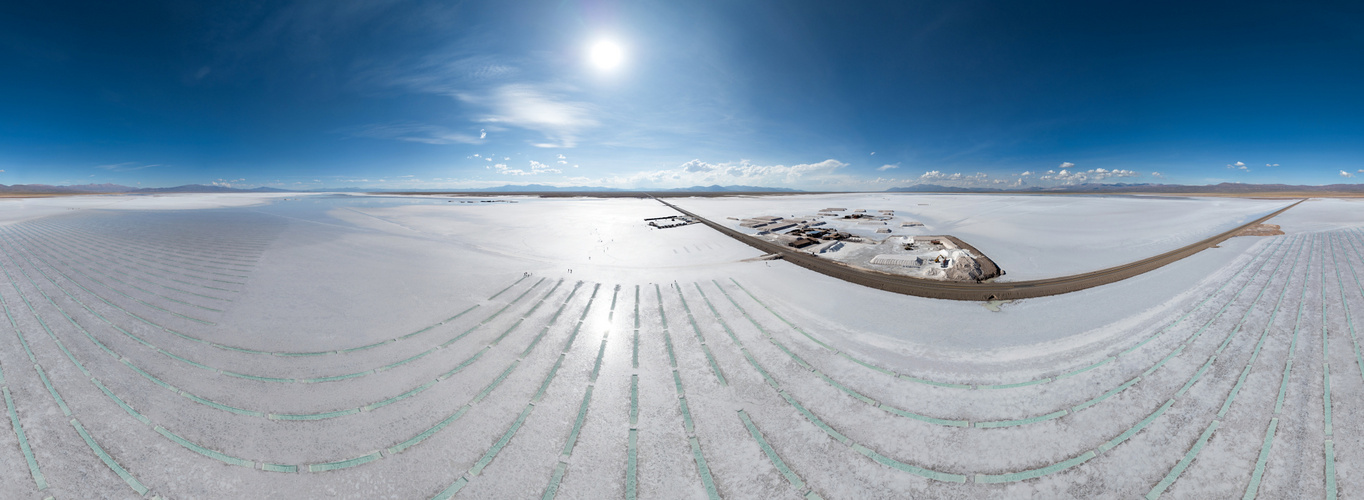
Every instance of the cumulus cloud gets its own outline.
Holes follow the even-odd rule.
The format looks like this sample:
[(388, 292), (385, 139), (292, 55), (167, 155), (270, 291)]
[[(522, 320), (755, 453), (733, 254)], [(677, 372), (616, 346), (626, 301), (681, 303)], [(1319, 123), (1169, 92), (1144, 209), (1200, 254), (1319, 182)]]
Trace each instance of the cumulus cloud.
[(1072, 168), (1076, 165), (1075, 164), (1070, 162), (1063, 162), (1057, 167), (1061, 169), (1067, 169)]
[[(976, 184), (983, 183), (988, 179), (988, 174), (982, 173), (969, 174), (957, 173), (946, 173), (935, 170), (926, 172), (919, 177), (919, 181), (939, 181), (962, 182)], [(1008, 181), (997, 181), (996, 183), (1003, 182)]]
[(899, 168), (899, 166), (897, 165), (887, 164), (875, 169), (878, 171), (885, 171)]
[(1050, 171), (1045, 175), (1039, 177), (1040, 180), (1056, 181), (1065, 184), (1080, 184), (1088, 182), (1096, 182), (1111, 178), (1129, 178), (1141, 175), (1133, 170), (1096, 168), (1091, 170), (1070, 172), (1070, 170), (1064, 169), (1054, 173)]
[(1265, 166), (1268, 167), (1276, 167), (1280, 166), (1280, 165), (1276, 163), (1270, 164), (1267, 163)]
[(213, 186), (224, 187), (229, 188), (240, 187), (240, 183), (244, 182), (247, 179), (241, 178), (228, 180), (220, 178), (214, 181), (209, 184)]
[(1033, 175), (1033, 172), (1029, 171), (1022, 172), (1024, 173), (1018, 174), (1022, 177), (1025, 177)]
[(1156, 171), (1152, 171), (1151, 175), (1156, 178), (1162, 178), (1165, 176), (1160, 172)]
[(1245, 163), (1241, 161), (1236, 162), (1231, 164), (1227, 164), (1227, 169), (1238, 169), (1244, 171), (1250, 171)]
[(1348, 172), (1344, 170), (1340, 170), (1339, 174), (1340, 174), (1341, 177), (1350, 178), (1354, 177), (1354, 174)]
[(709, 172), (715, 169), (715, 167), (698, 159), (694, 159), (681, 165), (680, 169), (685, 172), (691, 173), (704, 172)]
[(530, 170), (518, 169), (511, 169), (508, 165), (499, 163), (492, 166), (497, 173), (505, 175), (516, 175), (521, 176), (547, 174), (562, 174), (561, 169), (553, 168), (537, 161), (529, 161)]
[(479, 139), (485, 139), (487, 134), (486, 131), (486, 129), (480, 129), (480, 132)]
[[(1360, 173), (1364, 173), (1364, 169), (1360, 169), (1356, 172)], [(0, 172), (3, 172), (3, 170), (0, 170)]]

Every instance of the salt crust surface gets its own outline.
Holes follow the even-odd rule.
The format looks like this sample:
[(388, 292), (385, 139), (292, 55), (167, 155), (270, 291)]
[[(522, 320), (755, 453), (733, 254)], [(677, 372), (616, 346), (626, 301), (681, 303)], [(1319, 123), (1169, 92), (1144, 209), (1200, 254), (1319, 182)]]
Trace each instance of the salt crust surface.
[[(1174, 497), (1229, 497), (1245, 492), (1271, 417), (1279, 426), (1259, 489), (1262, 498), (1326, 494), (1324, 393), (1332, 396), (1337, 485), (1342, 493), (1360, 490), (1364, 386), (1347, 311), (1364, 311), (1364, 296), (1350, 270), (1363, 269), (1358, 201), (1309, 201), (1270, 222), (1284, 225), (1284, 237), (1240, 238), (1134, 279), (1062, 296), (1019, 301), (992, 313), (979, 304), (905, 297), (862, 288), (780, 262), (743, 262), (758, 252), (700, 225), (650, 230), (641, 219), (670, 213), (652, 200), (497, 198), (518, 203), (465, 204), (373, 197), (188, 195), (130, 200), (82, 196), (0, 205), (0, 264), (13, 279), (0, 292), (18, 327), (0, 335), (0, 367), (48, 489), (38, 492), (8, 418), (0, 418), (0, 493), (17, 498), (137, 496), (87, 445), (68, 420), (74, 416), (108, 455), (154, 494), (175, 498), (425, 498), (466, 477), (460, 498), (523, 498), (543, 495), (560, 465), (559, 497), (624, 497), (629, 428), (638, 428), (638, 495), (645, 499), (707, 496), (689, 437), (695, 436), (718, 494), (727, 498), (800, 497), (806, 490), (791, 487), (736, 414), (742, 409), (793, 473), (823, 498), (1076, 498), (1145, 496), (1191, 450), (1211, 421), (1221, 424), (1166, 493)], [(876, 205), (878, 194), (751, 199), (685, 199), (677, 204), (718, 220), (730, 211), (777, 212), (758, 203), (861, 208), (893, 208), (969, 241), (1000, 261), (1039, 250), (1049, 256), (1028, 261), (1043, 276), (1049, 264), (1097, 266), (1203, 237), (1280, 207), (1284, 202), (1058, 197), (925, 197), (938, 215), (905, 196), (906, 207)], [(510, 373), (457, 421), (416, 446), (338, 471), (285, 474), (229, 465), (187, 449), (130, 416), (71, 363), (63, 346), (105, 386), (154, 423), (202, 447), (249, 460), (305, 466), (364, 456), (428, 429)], [(195, 396), (236, 407), (275, 413), (308, 413), (363, 406), (429, 382), (493, 343), (469, 368), (413, 396), (370, 411), (312, 421), (283, 421), (222, 411), (156, 385), (119, 360), (123, 359)], [(1095, 398), (1139, 375), (1142, 381), (1074, 414), (1012, 428), (960, 428), (898, 417), (850, 396), (830, 380), (886, 406), (937, 418), (987, 422), (1036, 417)], [(880, 464), (837, 441), (765, 383), (756, 363), (796, 402), (858, 445), (916, 467), (968, 476), (967, 483), (942, 482)], [(1130, 439), (1074, 467), (1022, 481), (989, 484), (974, 475), (1027, 471), (1079, 457), (1140, 422), (1173, 397), (1176, 402)], [(185, 339), (123, 312), (216, 344), (282, 352), (337, 350), (392, 339), (439, 322), (475, 304), (474, 311), (407, 339), (347, 354), (300, 357), (247, 354)], [(1048, 379), (1106, 360), (1117, 359), (1060, 380), (1010, 389), (947, 389), (890, 377), (843, 357), (922, 379), (975, 386)], [(384, 370), (330, 383), (277, 383), (231, 377), (178, 361), (165, 353), (226, 371), (292, 379)], [(64, 415), (19, 342), (21, 334), (72, 415)], [(561, 455), (589, 385), (593, 392), (572, 454)], [(1289, 352), (1295, 359), (1280, 412), (1274, 406)], [(466, 338), (408, 363), (394, 365), (468, 329)], [(481, 475), (466, 472), (516, 428)], [(1087, 211), (1099, 219), (1071, 237), (1061, 231)], [(121, 357), (108, 355), (63, 317), (63, 311)], [(629, 422), (632, 375), (638, 375), (638, 424)], [(1224, 417), (1217, 412), (1247, 366), (1239, 394)], [(640, 324), (639, 368), (631, 363), (636, 305)], [(98, 319), (77, 301), (150, 344), (142, 344)], [(1139, 208), (1164, 222), (1148, 226), (1130, 212)], [(556, 373), (540, 401), (527, 407), (548, 374)], [(679, 400), (669, 351), (686, 397)]]

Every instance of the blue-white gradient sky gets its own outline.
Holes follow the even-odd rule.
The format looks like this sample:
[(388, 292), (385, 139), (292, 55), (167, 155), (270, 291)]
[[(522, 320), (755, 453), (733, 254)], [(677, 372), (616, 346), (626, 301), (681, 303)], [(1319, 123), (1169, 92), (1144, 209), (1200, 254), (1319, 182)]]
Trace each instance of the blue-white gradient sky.
[[(202, 183), (306, 189), (325, 187), (452, 189), (522, 184), (656, 188), (734, 184), (817, 190), (876, 190), (913, 184), (1008, 187), (1100, 182), (1332, 184), (1364, 181), (1364, 13), (1359, 2), (1060, 2), (894, 1), (890, 2), (610, 1), (85, 1), (0, 1), (0, 183), (116, 183), (144, 187)], [(604, 41), (619, 49), (618, 65), (591, 58), (593, 47)]]

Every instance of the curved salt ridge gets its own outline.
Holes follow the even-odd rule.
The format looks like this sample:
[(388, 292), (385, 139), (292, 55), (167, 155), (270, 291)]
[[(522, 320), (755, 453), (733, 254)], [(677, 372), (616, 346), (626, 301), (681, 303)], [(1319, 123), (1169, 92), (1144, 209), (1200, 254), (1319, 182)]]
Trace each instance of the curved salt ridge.
[[(124, 280), (90, 264), (86, 264), (85, 266), (95, 272), (107, 278), (120, 284), (148, 295), (155, 296), (168, 301), (183, 305), (206, 310), (211, 312), (222, 313), (222, 310), (174, 298), (160, 293), (145, 289), (137, 285)], [(26, 246), (25, 248), (30, 254), (34, 253), (32, 248)], [(175, 314), (180, 314), (173, 311), (166, 310)], [(183, 293), (193, 293), (191, 292), (182, 292)], [(46, 254), (46, 251), (41, 251)]]
[[(195, 253), (175, 252), (174, 248), (182, 247), (174, 240), (189, 239), (183, 235), (173, 240), (158, 239), (156, 247), (160, 248), (155, 252), (165, 255), (178, 255), (223, 265), (247, 267), (254, 265), (259, 256), (259, 250), (253, 252), (252, 258), (246, 259), (227, 257), (216, 257), (225, 260), (234, 260), (243, 264), (215, 261), (204, 255), (202, 246), (193, 248)], [(72, 234), (91, 235), (89, 231), (79, 231), (68, 226), (58, 226), (54, 224), (45, 224), (33, 222), (40, 227), (53, 228)], [(98, 236), (111, 244), (116, 244), (125, 248), (132, 247), (121, 241), (106, 237)], [(209, 243), (213, 246), (222, 246), (223, 242), (215, 241)], [(244, 254), (238, 257), (246, 257)]]
[[(23, 231), (18, 234), (24, 237), (25, 241), (45, 248), (40, 252), (55, 258), (49, 250), (58, 252), (74, 261), (82, 261), (87, 268), (96, 269), (99, 261), (107, 262), (114, 271), (131, 277), (154, 286), (158, 286), (170, 290), (202, 298), (232, 303), (232, 299), (208, 295), (178, 288), (140, 276), (134, 275), (117, 268), (121, 267), (162, 280), (174, 282), (182, 285), (195, 286), (211, 290), (223, 290), (197, 283), (193, 283), (161, 275), (145, 269), (143, 265), (129, 260), (125, 263), (120, 261), (127, 260), (116, 256), (121, 252), (107, 251), (100, 253), (91, 252), (74, 244), (64, 245), (58, 245), (48, 244), (49, 240), (58, 241), (58, 238), (49, 238), (41, 234), (33, 235)], [(191, 276), (186, 274), (164, 270), (150, 266), (144, 266), (161, 272), (179, 274), (183, 276)], [(84, 257), (66, 253), (63, 248), (83, 254)], [(234, 290), (224, 290), (234, 293), (240, 293)]]
[[(158, 268), (151, 265), (161, 265), (182, 270), (235, 278), (249, 278), (244, 274), (228, 274), (217, 271), (231, 271), (241, 273), (250, 273), (251, 269), (237, 269), (221, 267), (199, 262), (188, 262), (183, 260), (163, 257), (159, 260), (148, 259), (143, 254), (153, 255), (154, 254), (169, 255), (153, 249), (132, 247), (101, 238), (103, 242), (74, 231), (45, 228), (40, 225), (16, 225), (16, 229), (41, 241), (54, 241), (78, 250), (83, 253), (92, 254), (80, 246), (93, 246), (101, 251), (91, 256), (96, 257), (112, 253), (124, 256), (121, 260), (128, 261), (130, 265), (146, 265), (164, 272), (172, 273), (205, 281), (213, 280), (213, 278), (188, 274), (184, 272)], [(169, 263), (171, 262), (195, 266), (191, 268)], [(132, 261), (141, 261), (147, 264), (140, 264)]]
[(992, 384), (966, 384), (936, 381), (898, 373), (852, 356), (833, 347), (818, 339), (782, 316), (732, 278), (730, 280), (756, 302), (774, 316), (821, 347), (864, 367), (895, 378), (938, 387), (979, 390), (984, 389), (1010, 389), (1052, 382), (1073, 376), (1106, 364), (1116, 358), (1127, 354), (1143, 346), (1178, 325), (1191, 314), (1199, 309), (1229, 285), (1238, 276), (1247, 269), (1269, 249), (1268, 243), (1261, 251), (1220, 286), (1187, 312), (1171, 324), (1131, 347), (1099, 362), (1064, 373), (1057, 376), (1012, 383)]
[[(17, 324), (2, 295), (0, 295), (0, 305), (4, 310), (9, 321), (29, 357), (35, 371), (39, 376), (49, 394), (95, 456), (100, 460), (132, 489), (140, 495), (144, 495), (150, 490), (108, 454), (98, 442), (84, 427), (74, 415), (51, 382), (33, 354), (27, 341)], [(60, 341), (26, 300), (28, 306), (51, 339), (67, 357), (72, 364), (88, 377), (90, 373)], [(45, 479), (38, 470), (37, 465), (32, 456), (33, 455), (24, 438), (21, 442), (31, 470), (41, 492), (47, 485)], [(22, 434), (7, 386), (3, 392), (12, 421), (15, 425), (16, 432)], [(0, 268), (7, 274), (7, 270)]]
[[(363, 350), (406, 339), (452, 321), (479, 306), (477, 304), (451, 317), (434, 324), (402, 336), (362, 346), (328, 351), (300, 352), (263, 351), (221, 344), (185, 334), (176, 330), (158, 324), (140, 315), (131, 312), (111, 302), (73, 279), (39, 256), (38, 260), (74, 284), (108, 305), (144, 323), (182, 338), (222, 349), (246, 353), (289, 357), (343, 354)], [(525, 292), (485, 321), (490, 320), (524, 297), (525, 293), (541, 284), (545, 278), (541, 278)], [(509, 290), (528, 277), (524, 276), (490, 297), (489, 302)], [(67, 291), (48, 276), (38, 266), (34, 265), (36, 269), (56, 285), (60, 290)], [(83, 302), (78, 299), (70, 297), (83, 306)]]
[[(1125, 431), (1097, 447), (1070, 458), (1037, 468), (998, 474), (957, 474), (935, 470), (906, 463), (883, 455), (843, 435), (802, 405), (792, 396), (781, 388), (750, 356), (746, 356), (773, 389), (809, 421), (834, 439), (875, 461), (889, 467), (933, 480), (964, 483), (970, 480), (976, 483), (998, 483), (1022, 481), (1060, 472), (1082, 464), (1095, 457), (1116, 447), (1143, 430), (1163, 414), (1196, 383), (1200, 380), (1217, 357), (1214, 353), (1189, 379), (1175, 395), (1152, 413)], [(1299, 256), (1303, 247), (1299, 246)], [(1234, 394), (1230, 394), (1228, 398), (1234, 398)], [(1267, 322), (1266, 333), (1270, 327)], [(714, 283), (723, 292), (723, 288)]]
[[(579, 318), (574, 330), (569, 336), (555, 363), (542, 381), (537, 392), (500, 438), (491, 445), (474, 465), (443, 490), (432, 497), (434, 499), (448, 500), (479, 475), (509, 443), (536, 405), (543, 397), (557, 374), (559, 368), (574, 342), (601, 284), (596, 284), (588, 304)], [(598, 369), (600, 361), (600, 356), (598, 356)], [(461, 412), (468, 408), (468, 404)], [(595, 368), (593, 373), (599, 371)]]
[[(16, 406), (5, 378), (2, 365), (0, 365), (0, 391), (3, 395), (10, 423), (30, 474), (38, 491), (43, 491), (47, 489), (48, 485), (29, 443), (27, 437), (17, 413)], [(28, 349), (26, 341), (24, 346), (30, 357), (30, 361), (37, 367), (36, 360)], [(17, 329), (17, 325), (14, 325), (11, 317), (11, 324)], [(0, 297), (0, 303), (4, 298)]]
[[(552, 500), (557, 494), (558, 486), (567, 470), (581, 430), (588, 412), (594, 387), (597, 380), (604, 355), (607, 341), (610, 331), (604, 332), (600, 348), (581, 403), (574, 424), (566, 438), (564, 447), (560, 455), (560, 459), (551, 475), (550, 481), (542, 496), (542, 500)], [(610, 308), (608, 314), (608, 320), (613, 317), (620, 286), (616, 285), (613, 290)]]
[[(746, 413), (741, 408), (738, 413), (745, 426), (773, 465), (803, 497), (809, 500), (823, 500), (821, 496), (807, 488), (808, 484), (799, 477), (794, 471), (790, 469), (766, 440)], [(775, 389), (780, 390), (778, 383), (761, 366), (738, 338), (712, 304), (702, 288), (697, 283), (693, 283), (703, 301), (730, 338), (739, 348), (744, 357), (759, 373), (767, 384), (771, 385)], [(679, 298), (682, 295), (679, 287)]]
[[(1335, 457), (1333, 443), (1333, 432), (1330, 365), (1329, 358), (1329, 342), (1327, 325), (1328, 321), (1326, 309), (1325, 265), (1323, 256), (1322, 270), (1319, 274), (1322, 295), (1321, 306), (1321, 320), (1323, 379), (1324, 436), (1323, 447), (1325, 459), (1324, 469), (1327, 498), (1332, 499), (1337, 498), (1338, 492), (1335, 467)], [(1327, 234), (1328, 244), (1334, 239), (1332, 234)]]
[[(127, 331), (87, 306), (54, 280), (38, 267), (30, 261), (30, 265), (70, 298), (98, 318), (130, 338), (164, 355), (181, 362), (189, 364), (198, 368), (234, 377), (267, 382), (292, 383), (314, 383), (341, 380), (367, 375), (390, 369), (423, 357), (469, 333), (469, 330), (445, 344), (436, 346), (403, 360), (391, 364), (376, 368), (348, 374), (309, 378), (290, 378), (268, 377), (234, 372), (209, 366), (186, 359), (162, 349)], [(473, 309), (472, 307), (464, 312), (439, 323), (406, 335), (367, 346), (333, 352), (342, 353), (365, 349), (404, 339), (431, 329), (459, 317)], [(184, 338), (195, 340), (199, 339), (186, 336), (174, 331), (156, 324), (109, 302), (96, 294), (96, 296), (107, 304), (120, 310), (155, 327), (161, 328)], [(486, 318), (475, 327), (481, 326), (492, 320), (517, 302), (541, 283), (537, 282), (506, 306)], [(64, 310), (54, 302), (54, 306), (65, 314)], [(91, 292), (72, 279), (71, 281), (89, 292)], [(21, 272), (28, 276), (26, 271), (20, 268)], [(62, 274), (60, 270), (53, 268), (58, 274)], [(529, 314), (535, 310), (533, 308), (525, 314)], [(35, 282), (34, 287), (38, 288)]]
[[(431, 353), (442, 346), (436, 346), (404, 360), (388, 365), (368, 370), (348, 374), (309, 378), (289, 378), (267, 377), (255, 375), (239, 373), (208, 366), (183, 358), (158, 347), (154, 345), (118, 326), (100, 314), (92, 310), (81, 301), (73, 296), (53, 279), (38, 267), (30, 261), (31, 265), (60, 290), (83, 307), (89, 312), (130, 338), (156, 351), (173, 359), (189, 364), (198, 368), (216, 372), (220, 374), (241, 378), (267, 382), (292, 383), (314, 383), (348, 379), (371, 374), (386, 370), (415, 360)], [(109, 305), (117, 308), (130, 315), (143, 320), (154, 326), (161, 326), (150, 322), (111, 303), (96, 295), (99, 298)], [(515, 303), (515, 301), (487, 318), (478, 325), (480, 326), (488, 322)], [(90, 291), (73, 280), (72, 282), (80, 286), (88, 292)], [(64, 310), (54, 302), (54, 305), (65, 314)], [(19, 268), (27, 277), (27, 272)], [(524, 297), (525, 293), (516, 300)], [(32, 285), (38, 289), (36, 283)], [(60, 271), (52, 268), (60, 274)], [(533, 312), (534, 308), (528, 313)], [(526, 293), (530, 292), (529, 288)], [(420, 331), (414, 333), (422, 333)], [(46, 296), (45, 292), (42, 293)]]
[(655, 289), (658, 302), (658, 306), (665, 342), (678, 402), (683, 419), (683, 426), (691, 448), (694, 462), (709, 499), (715, 500), (720, 498), (712, 475), (699, 442), (696, 436), (695, 427), (687, 401), (683, 384), (677, 367), (677, 363), (669, 331), (669, 327), (663, 307), (663, 299), (659, 285), (655, 283)]
[[(1222, 418), (1227, 414), (1259, 355), (1274, 321), (1277, 317), (1284, 297), (1289, 288), (1289, 283), (1285, 283), (1283, 290), (1250, 357), (1247, 361), (1238, 380), (1229, 391), (1219, 411), (1190, 449), (1147, 494), (1144, 498), (1151, 500), (1158, 498), (1175, 483), (1183, 472), (1197, 457), (1215, 431), (1222, 423)], [(1300, 298), (1299, 313), (1294, 325), (1295, 335), (1301, 320), (1302, 304), (1306, 301), (1308, 274), (1304, 274), (1302, 294)], [(1308, 269), (1310, 274), (1310, 257), (1309, 255)], [(1321, 277), (1324, 281), (1324, 268)], [(1293, 266), (1297, 265), (1297, 256)], [(1221, 354), (1221, 347), (1216, 353)], [(1239, 332), (1240, 325), (1236, 327)]]
[[(840, 383), (796, 355), (761, 325), (716, 282), (715, 284), (726, 297), (767, 339), (799, 364), (835, 388), (864, 403), (895, 415), (938, 425), (961, 427), (992, 428), (1020, 426), (1051, 420), (1081, 411), (1102, 402), (1134, 385), (1160, 368), (1168, 361), (1179, 354), (1200, 336), (1202, 332), (1218, 319), (1228, 306), (1235, 302), (1246, 288), (1242, 288), (1228, 303), (1201, 328), (1157, 363), (1145, 371), (1142, 375), (1129, 380), (1096, 397), (1076, 405), (1046, 414), (1016, 419), (974, 422), (933, 417), (901, 409), (878, 401)], [(1239, 319), (1242, 324), (1253, 309), (1254, 303), (1258, 301), (1270, 284), (1267, 280), (1259, 294)], [(1236, 333), (1232, 332), (1223, 342), (1217, 352), (1221, 351)], [(1287, 256), (1287, 252), (1279, 260), (1271, 275), (1278, 270)], [(768, 375), (754, 360), (750, 360), (767, 379)], [(1256, 271), (1256, 277), (1269, 260), (1267, 258)], [(728, 332), (730, 327), (721, 320), (721, 324)], [(1247, 287), (1254, 279), (1253, 275), (1247, 282)], [(712, 305), (712, 313), (719, 317)], [(705, 297), (698, 284), (697, 289)]]
[[(14, 230), (22, 233), (27, 237), (43, 241), (54, 241), (97, 256), (111, 253), (125, 256), (120, 260), (126, 260), (129, 264), (149, 267), (163, 272), (176, 274), (197, 280), (207, 282), (241, 285), (246, 283), (221, 278), (247, 279), (252, 270), (215, 266), (208, 263), (186, 261), (157, 250), (130, 246), (106, 240), (102, 243), (75, 231), (52, 230), (31, 224), (14, 225)], [(82, 246), (94, 247), (98, 252), (85, 251)], [(190, 272), (222, 277), (201, 276)], [(229, 271), (241, 274), (231, 274), (218, 271)], [(166, 267), (180, 270), (166, 269)]]
[(704, 335), (696, 324), (692, 313), (688, 304), (682, 295), (680, 286), (674, 282), (673, 287), (677, 290), (679, 299), (683, 307), (690, 325), (701, 346), (702, 351), (709, 363), (711, 369), (722, 387), (729, 385), (706, 342)]
[(627, 500), (637, 500), (638, 482), (638, 433), (639, 399), (638, 389), (639, 373), (639, 333), (640, 323), (639, 319), (640, 285), (634, 285), (634, 297), (633, 332), (631, 346), (632, 351), (629, 426), (627, 445), (626, 481), (625, 489)]
[[(150, 381), (178, 395), (200, 404), (239, 415), (265, 418), (273, 420), (319, 420), (339, 417), (373, 410), (415, 395), (428, 389), (437, 382), (444, 380), (476, 361), (488, 350), (495, 346), (522, 323), (520, 319), (492, 342), (450, 371), (431, 381), (421, 384), (398, 395), (357, 407), (314, 413), (271, 413), (239, 408), (207, 399), (180, 389), (152, 375), (100, 342), (70, 316), (29, 278), (31, 284), (74, 326), (86, 336), (88, 340), (117, 360)], [(373, 370), (359, 373), (363, 375), (385, 370), (409, 362), (452, 344), (485, 325), (491, 318), (470, 328), (459, 335), (429, 350), (401, 361)], [(163, 351), (149, 343), (141, 342), (149, 347), (178, 360), (206, 369), (210, 368)], [(531, 314), (559, 287), (556, 283), (523, 317)], [(578, 289), (576, 285), (552, 319), (557, 317)], [(329, 381), (354, 378), (360, 375), (344, 375), (314, 380)], [(87, 308), (89, 312), (100, 318), (100, 314)], [(20, 296), (27, 302), (27, 297), (20, 291)], [(27, 277), (27, 272), (20, 268), (21, 272)], [(251, 377), (236, 374), (244, 379)], [(11, 277), (11, 284), (18, 290)]]
[[(1344, 285), (1340, 278), (1339, 270), (1337, 266), (1338, 283), (1340, 283), (1341, 293), (1341, 299), (1345, 306), (1345, 313), (1357, 363), (1362, 377), (1364, 377), (1364, 355), (1361, 355), (1361, 350), (1358, 336), (1349, 313), (1348, 303), (1345, 298)], [(1345, 240), (1350, 246), (1358, 260), (1364, 261), (1364, 253), (1361, 253), (1359, 248), (1355, 247), (1354, 239), (1359, 235), (1353, 232), (1347, 232)], [(1361, 282), (1354, 266), (1349, 265), (1348, 255), (1347, 258), (1347, 266), (1350, 270), (1355, 283), (1361, 297), (1364, 297), (1364, 286)]]
[[(30, 224), (15, 225), (17, 229), (25, 231), (39, 238), (73, 246), (81, 245), (95, 247), (102, 252), (118, 253), (132, 260), (138, 260), (151, 264), (163, 265), (183, 270), (234, 278), (248, 278), (247, 274), (229, 274), (218, 271), (230, 271), (238, 273), (249, 273), (253, 270), (217, 266), (204, 262), (194, 262), (197, 258), (167, 252), (154, 246), (150, 248), (129, 245), (104, 237), (92, 236), (87, 233), (63, 228), (54, 228), (30, 222)], [(213, 278), (185, 274), (196, 279), (209, 280)], [(174, 264), (169, 262), (194, 266), (189, 268)], [(160, 256), (155, 260), (148, 259), (147, 256)]]
[[(95, 282), (121, 295), (151, 308), (185, 319), (206, 325), (213, 326), (217, 326), (214, 322), (191, 316), (156, 305), (133, 296), (117, 288), (91, 276), (78, 269), (73, 269), (78, 273)], [(11, 235), (9, 231), (6, 231), (1, 234), (7, 246), (14, 248), (15, 252), (19, 252), (19, 248), (11, 240)], [(161, 296), (152, 292), (146, 292), (155, 295)], [(146, 291), (138, 287), (134, 287), (142, 291)]]
[[(152, 422), (129, 405), (92, 376), (86, 368), (63, 346), (30, 303), (24, 298), (30, 309), (52, 338), (62, 349), (71, 362), (81, 370), (98, 389), (122, 408), (133, 418), (146, 425), (152, 426), (154, 430), (171, 441), (194, 452), (227, 464), (273, 472), (281, 472), (290, 473), (305, 470), (309, 472), (322, 472), (352, 467), (390, 456), (418, 444), (441, 430), (460, 417), (499, 386), (518, 365), (536, 346), (558, 317), (558, 313), (555, 314), (517, 359), (481, 392), (453, 414), (424, 431), (415, 435), (407, 440), (385, 449), (358, 457), (336, 461), (310, 464), (306, 466), (261, 462), (240, 458), (207, 448), (177, 435)], [(95, 441), (84, 432), (73, 418), (72, 422), (81, 432), (87, 443), (107, 465), (141, 494), (145, 494), (147, 490), (101, 449)], [(565, 353), (571, 345), (594, 298), (599, 284), (594, 287), (593, 294), (579, 320), (578, 324), (564, 349)], [(35, 365), (49, 390), (67, 415), (70, 416), (70, 412), (48, 381), (39, 366)], [(455, 374), (493, 346), (489, 345), (469, 360), (441, 376), (447, 378)], [(562, 354), (532, 403), (541, 397), (549, 381), (557, 370), (563, 358)], [(171, 388), (168, 384), (152, 379), (162, 385)], [(18, 289), (11, 277), (11, 285)], [(146, 373), (133, 368), (148, 377)], [(498, 340), (505, 337), (505, 332)], [(5, 305), (7, 316), (9, 311)], [(7, 274), (7, 269), (1, 268)], [(0, 304), (4, 299), (0, 297)]]

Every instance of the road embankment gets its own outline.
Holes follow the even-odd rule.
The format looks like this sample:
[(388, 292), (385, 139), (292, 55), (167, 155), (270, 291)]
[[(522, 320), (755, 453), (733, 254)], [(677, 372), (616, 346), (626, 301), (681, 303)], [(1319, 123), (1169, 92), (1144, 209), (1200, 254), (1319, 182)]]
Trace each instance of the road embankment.
[(1307, 200), (1302, 200), (1241, 226), (1181, 248), (1133, 262), (1096, 271), (1068, 276), (1029, 281), (976, 283), (950, 282), (888, 274), (849, 266), (827, 259), (820, 258), (783, 245), (756, 238), (712, 221), (660, 199), (656, 199), (661, 203), (718, 231), (767, 254), (778, 254), (785, 260), (801, 267), (849, 282), (889, 292), (931, 298), (970, 301), (1011, 300), (1064, 294), (1116, 282), (1154, 270), (1212, 247), (1238, 234), (1245, 229), (1262, 223)]

